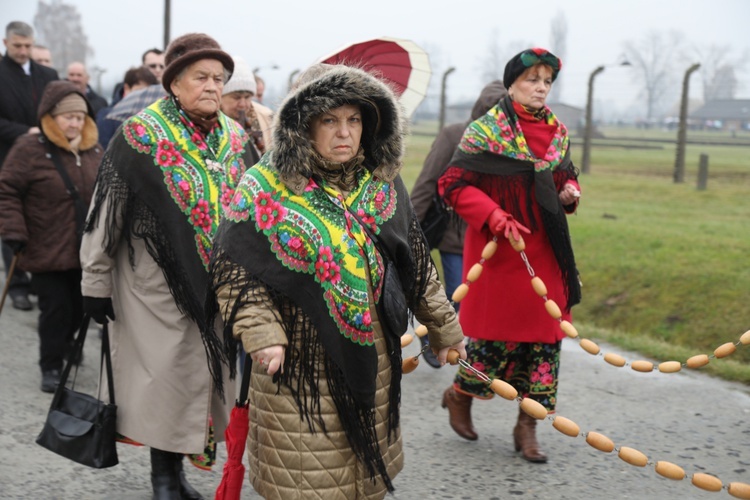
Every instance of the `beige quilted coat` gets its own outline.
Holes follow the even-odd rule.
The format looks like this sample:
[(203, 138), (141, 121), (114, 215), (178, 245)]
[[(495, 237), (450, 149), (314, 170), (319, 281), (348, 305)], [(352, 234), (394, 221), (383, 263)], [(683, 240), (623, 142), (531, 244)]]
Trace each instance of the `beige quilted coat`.
[[(286, 386), (277, 394), (277, 386), (258, 364), (253, 364), (249, 395), (250, 405), (250, 430), (248, 438), (249, 474), (254, 489), (263, 497), (269, 499), (298, 500), (322, 497), (327, 500), (382, 499), (388, 491), (379, 476), (374, 483), (352, 451), (342, 429), (335, 407), (330, 399), (326, 381), (321, 378), (319, 385), (321, 393), (321, 410), (328, 432), (311, 433), (306, 421), (301, 419), (296, 403)], [(378, 377), (375, 401), (377, 434), (389, 476), (393, 479), (402, 468), (404, 461), (400, 430), (389, 444), (387, 437), (388, 398), (390, 383), (390, 362), (386, 352), (386, 346), (375, 305), (370, 294), (370, 306), (378, 355)], [(419, 322), (430, 329), (430, 344), (439, 348), (461, 342), (463, 336), (454, 311), (447, 300), (434, 268), (421, 308), (414, 313)], [(238, 313), (234, 326), (234, 336), (241, 338), (246, 351), (251, 352), (273, 345), (287, 345), (287, 338), (280, 325), (263, 302), (264, 298), (258, 297), (255, 303), (249, 304)], [(217, 291), (221, 311), (230, 311), (235, 299), (227, 285)]]

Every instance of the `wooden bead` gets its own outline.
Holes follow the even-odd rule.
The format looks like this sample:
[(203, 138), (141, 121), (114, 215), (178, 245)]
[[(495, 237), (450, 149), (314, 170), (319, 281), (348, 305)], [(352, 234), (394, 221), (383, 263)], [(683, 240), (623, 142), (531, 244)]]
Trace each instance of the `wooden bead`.
[(482, 264), (477, 263), (472, 266), (467, 274), (467, 280), (471, 282), (473, 282), (477, 280), (480, 276), (483, 270), (483, 268)]
[(545, 307), (549, 315), (554, 319), (558, 320), (562, 318), (562, 313), (558, 305), (553, 301), (553, 300), (549, 299), (545, 301)]
[(715, 358), (722, 358), (728, 356), (736, 351), (736, 347), (734, 343), (728, 342), (718, 347), (714, 352)]
[(654, 364), (650, 362), (646, 361), (635, 361), (631, 363), (631, 368), (636, 371), (641, 372), (651, 372), (654, 368)]
[(495, 253), (498, 247), (497, 242), (495, 241), (489, 241), (485, 246), (481, 254), (481, 258), (487, 260), (491, 258)]
[(679, 372), (681, 369), (681, 363), (677, 361), (666, 361), (668, 362), (663, 362), (658, 365), (659, 371), (663, 373), (670, 373)]
[(692, 369), (696, 369), (706, 365), (709, 363), (709, 359), (708, 355), (704, 354), (700, 354), (692, 357), (687, 360), (686, 363), (687, 366)]
[(607, 437), (599, 433), (593, 432), (588, 432), (586, 438), (586, 442), (591, 446), (595, 448), (600, 451), (608, 453), (612, 452), (614, 450), (615, 446), (613, 441)]
[(419, 338), (423, 337), (428, 334), (428, 330), (426, 326), (424, 325), (418, 325), (415, 329), (415, 333)]
[(562, 320), (560, 323), (560, 327), (563, 332), (570, 338), (577, 338), (579, 334), (576, 328), (570, 322), (566, 320)]
[(511, 233), (508, 238), (509, 243), (510, 242), (511, 246), (515, 251), (520, 252), (524, 250), (525, 248), (525, 242), (522, 236), (519, 233), (519, 239), (517, 240), (516, 241)]
[(544, 406), (540, 403), (534, 400), (527, 398), (525, 398), (521, 401), (520, 406), (521, 410), (537, 420), (542, 420), (547, 416), (548, 412)]
[(580, 427), (574, 422), (564, 417), (559, 416), (555, 416), (552, 424), (555, 429), (564, 434), (571, 437), (577, 437), (580, 433)]
[(460, 354), (457, 350), (453, 349), (450, 349), (447, 354), (446, 360), (450, 365), (454, 365), (458, 364), (458, 360), (460, 359)]
[(409, 333), (406, 333), (402, 335), (400, 339), (401, 343), (401, 347), (403, 348), (407, 346), (412, 343), (413, 339), (413, 335)]
[(719, 478), (703, 473), (694, 473), (692, 479), (692, 484), (697, 487), (703, 489), (707, 491), (711, 491), (716, 492), (721, 491), (723, 485), (722, 482)]
[(518, 395), (518, 391), (510, 384), (502, 380), (498, 379), (493, 379), (489, 386), (492, 391), (496, 394), (508, 400), (514, 400)]
[(750, 500), (750, 484), (738, 482), (730, 482), (727, 488), (728, 493), (736, 498)]
[(655, 471), (662, 476), (669, 479), (676, 480), (683, 480), (686, 476), (684, 469), (672, 463), (664, 461), (658, 461), (655, 467)]
[(459, 302), (464, 299), (467, 294), (469, 290), (469, 286), (465, 283), (461, 283), (455, 290), (452, 296), (452, 300), (455, 302)]
[(612, 353), (608, 353), (604, 355), (604, 360), (610, 364), (617, 367), (621, 367), (625, 366), (626, 362), (625, 358), (619, 355)]
[[(750, 344), (750, 330), (747, 330), (740, 338), (740, 342), (742, 345), (746, 345)], [(735, 483), (737, 484), (744, 484), (742, 483)], [(734, 483), (730, 483), (733, 484), (735, 484)]]
[(600, 350), (599, 346), (591, 340), (585, 338), (580, 340), (580, 347), (590, 354), (595, 355), (599, 354)]
[(410, 373), (416, 369), (419, 363), (418, 357), (413, 356), (403, 360), (402, 365), (402, 373), (406, 374)]
[(648, 457), (641, 452), (632, 448), (626, 447), (621, 447), (617, 456), (624, 461), (632, 465), (640, 467), (645, 467), (648, 463)]
[(531, 283), (532, 287), (537, 294), (541, 297), (547, 296), (547, 288), (545, 284), (542, 279), (537, 276), (532, 278)]

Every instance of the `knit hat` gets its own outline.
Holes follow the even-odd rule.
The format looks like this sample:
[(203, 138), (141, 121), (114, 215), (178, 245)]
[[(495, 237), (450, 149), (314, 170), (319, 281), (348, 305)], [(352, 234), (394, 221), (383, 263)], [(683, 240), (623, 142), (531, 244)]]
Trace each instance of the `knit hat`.
[(80, 94), (74, 93), (70, 93), (61, 99), (57, 104), (50, 112), (52, 117), (62, 114), (72, 112), (81, 112), (88, 115), (88, 109), (86, 101)]
[(234, 66), (234, 72), (230, 81), (224, 85), (223, 95), (241, 91), (250, 92), (254, 95), (257, 93), (257, 86), (255, 78), (247, 62), (242, 58), (238, 56), (233, 56)]
[(558, 74), (562, 67), (562, 63), (559, 58), (544, 48), (531, 48), (523, 51), (514, 56), (506, 65), (503, 78), (503, 84), (508, 89), (522, 73), (527, 69), (537, 64), (544, 64), (552, 67), (552, 81), (554, 82)]
[(171, 84), (175, 77), (187, 66), (201, 59), (214, 59), (221, 62), (225, 70), (231, 75), (234, 69), (234, 63), (230, 55), (223, 51), (218, 43), (208, 35), (201, 33), (189, 33), (181, 36), (173, 40), (166, 49), (165, 62), (166, 67), (162, 77), (162, 84), (166, 91), (171, 94)]

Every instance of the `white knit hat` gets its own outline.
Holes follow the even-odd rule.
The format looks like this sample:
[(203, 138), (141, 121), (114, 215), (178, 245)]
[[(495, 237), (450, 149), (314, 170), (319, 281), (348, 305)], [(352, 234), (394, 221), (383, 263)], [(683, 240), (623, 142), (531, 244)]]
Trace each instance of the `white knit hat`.
[(255, 78), (249, 66), (245, 60), (238, 56), (233, 56), (232, 58), (235, 64), (234, 71), (231, 78), (224, 86), (222, 94), (225, 95), (235, 92), (242, 91), (251, 92), (254, 96), (257, 92), (257, 87)]

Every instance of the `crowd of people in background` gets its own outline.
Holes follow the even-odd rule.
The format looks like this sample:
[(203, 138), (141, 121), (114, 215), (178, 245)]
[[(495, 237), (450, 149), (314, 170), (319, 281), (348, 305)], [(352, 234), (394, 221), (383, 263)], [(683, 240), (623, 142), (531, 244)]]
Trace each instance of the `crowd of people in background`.
[[(187, 481), (182, 465), (185, 458), (200, 468), (211, 468), (233, 404), (235, 370), (251, 372), (250, 476), (254, 489), (266, 497), (384, 498), (404, 464), (398, 413), (402, 370), (401, 336), (407, 329), (407, 307), (429, 333), (421, 340), (424, 357), (435, 369), (444, 366), (451, 349), (554, 412), (561, 336), (554, 319), (537, 309), (539, 302), (508, 244), (500, 247), (460, 309), (448, 299), (474, 263), (463, 254), (480, 255), (490, 239), (525, 237), (527, 253), (567, 320), (581, 294), (565, 216), (578, 208), (580, 189), (565, 127), (544, 104), (562, 63), (545, 49), (525, 49), (508, 62), (503, 80), (485, 86), (468, 121), (447, 126), (438, 134), (411, 195), (401, 179), (406, 121), (394, 90), (370, 72), (341, 65), (313, 65), (301, 74), (276, 112), (262, 103), (265, 83), (241, 56), (227, 54), (211, 36), (197, 32), (178, 36), (166, 48), (147, 48), (106, 99), (92, 89), (86, 61), (73, 61), (58, 75), (47, 47), (35, 44), (33, 27), (16, 20), (6, 25), (0, 69), (0, 236), (10, 304), (23, 312), (38, 308), (40, 390), (55, 393), (64, 363), (82, 363), (69, 349), (84, 316), (110, 324), (114, 384), (118, 399), (118, 440), (150, 448), (152, 488), (156, 499), (203, 498)], [(494, 396), (487, 386), (463, 365), (441, 397), (451, 428), (464, 439), (477, 440), (471, 417), (471, 402)], [(444, 277), (441, 281), (419, 222), (434, 203), (454, 214), (438, 248)], [(533, 417), (521, 412), (513, 435), (516, 450), (530, 463), (548, 460), (536, 439)]]

